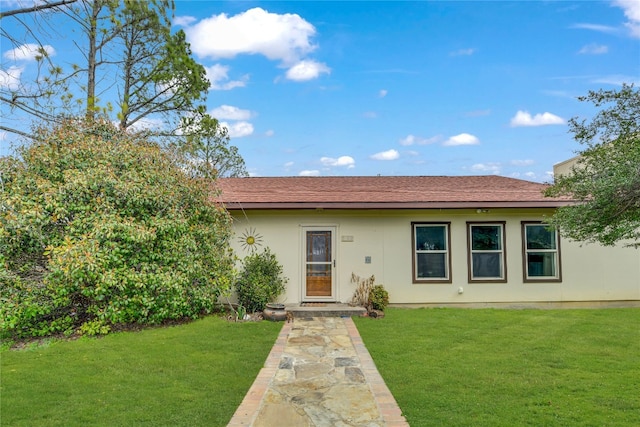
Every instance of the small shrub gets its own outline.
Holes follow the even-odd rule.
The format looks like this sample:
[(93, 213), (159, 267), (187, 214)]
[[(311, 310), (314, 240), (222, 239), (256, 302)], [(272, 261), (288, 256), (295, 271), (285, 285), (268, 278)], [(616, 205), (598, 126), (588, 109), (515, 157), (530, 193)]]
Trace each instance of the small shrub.
[(372, 308), (376, 310), (384, 311), (389, 303), (389, 296), (387, 291), (381, 283), (372, 287), (369, 293), (369, 304), (371, 304)]
[(245, 308), (249, 312), (262, 311), (267, 303), (275, 301), (285, 290), (285, 286), (288, 279), (282, 276), (283, 268), (277, 261), (275, 254), (271, 253), (270, 248), (265, 248), (264, 252), (251, 255), (244, 258), (243, 263), (243, 267), (235, 286), (239, 304)]

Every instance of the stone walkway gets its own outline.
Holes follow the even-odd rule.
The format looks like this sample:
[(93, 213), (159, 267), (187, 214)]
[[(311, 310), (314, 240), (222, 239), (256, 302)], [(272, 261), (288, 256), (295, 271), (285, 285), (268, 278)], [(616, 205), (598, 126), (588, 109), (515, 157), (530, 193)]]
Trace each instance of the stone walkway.
[(229, 427), (242, 426), (265, 427), (281, 426), (302, 427), (361, 427), (403, 427), (408, 425), (389, 390), (377, 370), (351, 318), (327, 317), (296, 318), (294, 322), (284, 324), (276, 342), (258, 376), (228, 425)]

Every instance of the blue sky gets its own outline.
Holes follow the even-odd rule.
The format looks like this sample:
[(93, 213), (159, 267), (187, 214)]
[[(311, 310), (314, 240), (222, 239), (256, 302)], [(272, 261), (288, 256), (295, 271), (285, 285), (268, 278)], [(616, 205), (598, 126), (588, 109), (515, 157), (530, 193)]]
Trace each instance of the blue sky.
[[(570, 158), (580, 148), (568, 131), (567, 120), (575, 116), (588, 118), (595, 112), (591, 106), (575, 99), (589, 90), (620, 88), (622, 82), (640, 84), (640, 1), (528, 1), (344, 2), (340, 1), (304, 2), (193, 1), (177, 0), (175, 27), (184, 29), (196, 59), (206, 67), (212, 84), (207, 103), (208, 110), (227, 126), (252, 176), (317, 175), (477, 175), (496, 174), (536, 181), (549, 181), (553, 164)], [(7, 82), (9, 46), (2, 45), (3, 69), (0, 84)], [(6, 154), (11, 137), (4, 134), (0, 154)], [(51, 40), (52, 49), (62, 52), (64, 40)]]

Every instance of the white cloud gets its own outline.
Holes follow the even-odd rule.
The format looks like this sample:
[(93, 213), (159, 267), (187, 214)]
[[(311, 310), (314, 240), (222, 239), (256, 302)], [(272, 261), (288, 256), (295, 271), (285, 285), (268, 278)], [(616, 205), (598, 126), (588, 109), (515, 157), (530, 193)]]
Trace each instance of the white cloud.
[(320, 175), (320, 171), (316, 170), (304, 170), (299, 172), (299, 176), (318, 176)]
[(471, 145), (476, 145), (480, 143), (479, 139), (475, 136), (467, 133), (461, 133), (461, 134), (453, 136), (447, 139), (443, 144), (445, 146), (450, 146)]
[(582, 23), (577, 24), (573, 24), (570, 28), (579, 29), (583, 29), (600, 32), (604, 33), (613, 34), (617, 33), (620, 31), (614, 27), (596, 24)]
[[(234, 138), (238, 138), (248, 136), (254, 134), (254, 128), (252, 124), (246, 121), (254, 115), (250, 110), (245, 110), (234, 106), (222, 105), (210, 111), (207, 113), (219, 121), (220, 126), (227, 128), (229, 137)], [(231, 120), (235, 122), (230, 123), (222, 120)]]
[(374, 154), (370, 156), (371, 159), (378, 160), (383, 160), (383, 161), (399, 159), (400, 155), (398, 151), (394, 149), (390, 149), (390, 150), (385, 151)]
[(399, 143), (400, 145), (405, 146), (409, 146), (415, 144), (417, 137), (411, 134), (408, 135), (400, 140)]
[(640, 38), (640, 2), (637, 0), (614, 0), (613, 4), (623, 9), (624, 13), (628, 20), (625, 25), (630, 31), (631, 36), (635, 38)]
[[(128, 130), (135, 132), (146, 130), (154, 130), (163, 129), (165, 126), (165, 121), (161, 119), (147, 118), (142, 118), (129, 127)], [(115, 125), (119, 125), (119, 122), (114, 122)]]
[(606, 54), (608, 51), (608, 46), (604, 45), (600, 45), (595, 43), (591, 43), (582, 47), (578, 53), (581, 54), (586, 54), (595, 55)]
[(289, 168), (293, 166), (294, 164), (294, 162), (292, 161), (288, 161), (290, 162), (286, 162), (284, 165), (285, 168)]
[(475, 172), (489, 173), (494, 174), (499, 174), (500, 172), (501, 167), (500, 163), (496, 163), (491, 162), (487, 163), (479, 163), (472, 165), (470, 169)]
[(247, 120), (251, 118), (253, 114), (248, 110), (241, 109), (237, 107), (233, 106), (226, 105), (222, 105), (208, 112), (213, 117), (220, 120), (234, 120), (238, 121), (243, 120)]
[[(534, 172), (530, 171), (524, 173), (514, 172), (509, 175), (514, 178), (525, 179), (532, 181), (536, 181), (540, 182), (545, 180), (544, 179), (540, 179), (538, 174)], [(542, 175), (547, 178), (547, 173), (546, 173)], [(550, 178), (554, 178), (552, 174)]]
[(41, 46), (36, 44), (27, 43), (29, 44), (24, 44), (8, 51), (3, 54), (4, 58), (13, 61), (33, 61), (37, 58), (45, 55), (50, 57), (55, 55), (55, 49), (50, 45)]
[(516, 114), (511, 120), (510, 125), (512, 127), (539, 126), (552, 125), (561, 125), (565, 123), (565, 120), (560, 117), (548, 112), (546, 112), (532, 116), (529, 112), (525, 111), (519, 110)]
[(178, 26), (188, 26), (197, 21), (198, 20), (194, 17), (190, 16), (177, 16), (179, 17), (174, 17), (172, 24)]
[(270, 129), (265, 132), (265, 136), (270, 137), (274, 136), (275, 135), (275, 131)]
[(202, 57), (223, 58), (232, 58), (240, 54), (260, 54), (272, 60), (278, 60), (285, 64), (294, 64), (317, 47), (310, 41), (316, 32), (314, 26), (296, 14), (282, 14), (270, 13), (261, 8), (257, 7), (233, 16), (224, 14), (215, 15), (185, 29), (193, 52)]
[(535, 161), (531, 159), (528, 159), (524, 160), (513, 160), (509, 163), (512, 165), (517, 166), (527, 166), (531, 165), (535, 163)]
[(331, 69), (324, 64), (313, 60), (302, 60), (293, 66), (286, 72), (286, 76), (289, 80), (300, 81), (305, 81), (317, 78), (324, 73), (330, 73)]
[(226, 122), (220, 122), (219, 124), (227, 128), (228, 130), (229, 137), (234, 138), (238, 138), (248, 136), (254, 133), (254, 128), (252, 124), (248, 122), (244, 121), (241, 121), (230, 124)]
[(210, 67), (205, 67), (206, 75), (211, 85), (209, 90), (230, 90), (237, 87), (246, 87), (246, 82), (250, 79), (248, 74), (241, 76), (240, 80), (229, 80), (228, 73), (230, 67), (218, 64), (216, 64)]
[(463, 49), (460, 49), (456, 51), (450, 52), (450, 56), (468, 56), (473, 55), (476, 51), (476, 49), (472, 48), (467, 48)]
[(355, 160), (350, 156), (342, 156), (338, 158), (322, 157), (319, 161), (325, 166), (337, 167), (341, 167), (354, 168), (355, 166)]
[(614, 0), (614, 4), (624, 9), (625, 16), (626, 16), (633, 21), (640, 22), (640, 3), (637, 2), (637, 0)]
[[(318, 47), (310, 40), (317, 34), (314, 26), (296, 14), (281, 14), (271, 13), (261, 8), (257, 7), (233, 16), (225, 14), (216, 15), (184, 28), (194, 53), (201, 57), (222, 58), (233, 58), (240, 54), (262, 55), (271, 60), (279, 61), (281, 67), (287, 68), (286, 78), (296, 81), (305, 81), (317, 78), (321, 75), (331, 71), (327, 65), (306, 57)], [(221, 70), (212, 70), (209, 77), (214, 89), (229, 89), (244, 85), (249, 76), (244, 76), (242, 80), (232, 81), (216, 85), (216, 82), (227, 80), (226, 73), (228, 69)], [(215, 79), (216, 74), (212, 71), (222, 72), (222, 77)], [(181, 24), (190, 25), (189, 20), (181, 20)]]
[(378, 112), (368, 111), (363, 113), (363, 117), (366, 118), (370, 119), (374, 119), (378, 117)]
[(592, 80), (593, 83), (608, 84), (620, 86), (624, 83), (630, 84), (632, 83), (636, 85), (640, 84), (640, 79), (638, 76), (622, 75), (610, 75), (606, 76), (603, 76)]
[(381, 89), (378, 93), (378, 96), (381, 98), (385, 98), (388, 93), (389, 92), (385, 89)]
[(434, 143), (439, 141), (441, 138), (440, 136), (436, 136), (429, 138), (424, 138), (410, 134), (400, 140), (399, 144), (403, 146), (420, 145), (425, 145)]
[(6, 70), (0, 70), (0, 88), (7, 89), (11, 91), (17, 91), (20, 86), (20, 78), (23, 71), (24, 71), (24, 67), (11, 66)]

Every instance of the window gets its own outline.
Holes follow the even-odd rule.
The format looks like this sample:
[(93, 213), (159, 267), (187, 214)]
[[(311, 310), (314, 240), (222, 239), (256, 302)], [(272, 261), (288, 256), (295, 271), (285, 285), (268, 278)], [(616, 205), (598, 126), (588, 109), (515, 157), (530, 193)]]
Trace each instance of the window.
[(541, 223), (530, 223), (522, 222), (523, 242), (524, 276), (524, 282), (545, 281), (561, 281), (560, 260), (560, 249), (558, 235), (556, 231)]
[(450, 239), (449, 228), (450, 223), (412, 223), (413, 279), (413, 283), (451, 283)]
[(504, 229), (504, 222), (498, 223), (468, 223), (469, 265), (469, 282), (476, 282), (489, 281), (494, 282), (506, 282), (505, 246)]

